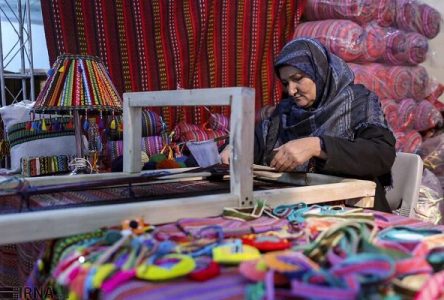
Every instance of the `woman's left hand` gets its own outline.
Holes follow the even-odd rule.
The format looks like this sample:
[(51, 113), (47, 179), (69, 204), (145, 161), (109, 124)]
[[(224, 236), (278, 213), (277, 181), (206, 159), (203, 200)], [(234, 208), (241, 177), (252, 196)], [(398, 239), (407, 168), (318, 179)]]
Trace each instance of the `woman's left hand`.
[(271, 162), (270, 166), (275, 168), (278, 172), (285, 172), (292, 171), (298, 167), (306, 162), (314, 156), (318, 156), (321, 154), (320, 141), (318, 137), (308, 137), (290, 141), (286, 143), (275, 149), (277, 152)]

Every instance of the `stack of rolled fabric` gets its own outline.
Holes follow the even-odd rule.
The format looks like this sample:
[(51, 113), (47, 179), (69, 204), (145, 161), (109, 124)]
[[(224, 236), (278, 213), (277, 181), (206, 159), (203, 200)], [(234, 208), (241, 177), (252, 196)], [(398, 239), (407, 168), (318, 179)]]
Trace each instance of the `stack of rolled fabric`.
[(389, 98), (399, 100), (406, 98), (423, 99), (427, 96), (428, 79), (428, 74), (424, 67), (420, 66), (389, 66), (377, 63), (365, 64), (359, 64), (349, 63), (349, 65), (355, 74), (355, 83), (361, 83), (374, 92), (381, 98)]
[(346, 61), (355, 61), (361, 57), (365, 51), (366, 45), (365, 41), (366, 39), (363, 28), (359, 25), (349, 20), (341, 20), (333, 19), (331, 20), (317, 21), (302, 23), (295, 28), (294, 37), (313, 37), (319, 40), (320, 42), (334, 53)]
[(343, 0), (339, 1), (331, 0), (332, 1), (324, 0), (308, 0), (305, 10), (305, 15), (306, 19), (311, 21), (315, 20), (338, 19), (344, 19), (351, 20), (359, 24), (365, 24), (374, 20), (376, 20), (383, 26), (391, 26), (395, 21), (396, 16), (395, 13), (395, 2), (388, 0), (375, 1), (373, 0)]
[(423, 66), (419, 65), (425, 61), (429, 52), (429, 39), (436, 37), (440, 30), (441, 16), (437, 10), (419, 0), (307, 0), (304, 17), (307, 22), (301, 23), (295, 28), (294, 37), (311, 37), (319, 39), (330, 51), (346, 61), (355, 74), (355, 83), (363, 84), (379, 97), (388, 122), (398, 140), (397, 147), (398, 151), (415, 152), (422, 140), (443, 126), (443, 118), (441, 114), (444, 110), (444, 104), (437, 99), (444, 93), (444, 85), (433, 80)]

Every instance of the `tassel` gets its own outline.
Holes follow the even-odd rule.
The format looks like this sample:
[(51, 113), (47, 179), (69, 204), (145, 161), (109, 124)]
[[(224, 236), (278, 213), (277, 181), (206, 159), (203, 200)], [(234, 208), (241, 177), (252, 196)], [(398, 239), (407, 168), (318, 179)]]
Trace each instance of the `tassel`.
[(116, 128), (116, 122), (114, 118), (111, 122), (109, 127), (111, 128), (109, 129), (115, 130)]
[(101, 132), (104, 128), (105, 130), (105, 126), (102, 118), (101, 116), (98, 123), (98, 127)]
[(30, 121), (28, 121), (25, 126), (26, 130), (30, 131), (32, 126), (32, 122)]
[(61, 73), (63, 73), (65, 71), (65, 67), (63, 66), (61, 66), (58, 71)]
[(52, 68), (50, 69), (49, 69), (47, 73), (48, 77), (50, 77), (54, 75), (54, 73), (55, 73), (53, 68)]
[(97, 137), (97, 143), (96, 141), (97, 146), (97, 150), (100, 154), (102, 152), (103, 148), (102, 142), (100, 136)]
[(70, 130), (74, 129), (74, 127), (73, 123), (72, 118), (70, 118), (66, 126), (66, 128)]
[(60, 124), (58, 120), (54, 120), (56, 121), (53, 123), (53, 130), (56, 132), (60, 131)]
[(120, 122), (119, 125), (118, 130), (119, 132), (123, 132), (123, 122)]
[(88, 131), (89, 127), (89, 121), (85, 115), (85, 121), (84, 119), (83, 127), (84, 131)]
[(45, 119), (42, 119), (41, 124), (41, 130), (45, 132), (47, 131), (47, 129)]

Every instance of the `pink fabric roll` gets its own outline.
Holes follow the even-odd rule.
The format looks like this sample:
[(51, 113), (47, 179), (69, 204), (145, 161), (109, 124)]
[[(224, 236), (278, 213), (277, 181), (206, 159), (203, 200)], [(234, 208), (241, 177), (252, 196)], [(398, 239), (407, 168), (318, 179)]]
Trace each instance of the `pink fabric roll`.
[(373, 22), (364, 27), (365, 37), (365, 43), (364, 52), (361, 57), (360, 61), (368, 62), (372, 62), (377, 60), (381, 58), (385, 51), (386, 44), (385, 37), (385, 29), (374, 22)]
[(355, 61), (362, 55), (366, 46), (365, 43), (365, 35), (362, 27), (354, 22), (347, 20), (326, 20), (322, 21), (317, 21), (301, 23), (295, 28), (294, 37), (312, 37), (317, 39), (327, 48), (332, 52), (346, 61)]
[(200, 131), (201, 129), (199, 126), (192, 124), (187, 123), (182, 121), (176, 125), (173, 131), (174, 131), (173, 141), (178, 141), (181, 137), (181, 136), (187, 132), (192, 131)]
[(418, 104), (415, 111), (416, 113), (414, 125), (414, 129), (418, 131), (424, 131), (435, 127), (439, 127), (443, 125), (443, 118), (439, 110), (435, 108), (433, 104), (426, 100), (421, 100)]
[(440, 30), (441, 16), (439, 12), (433, 8), (426, 4), (421, 4), (414, 0), (396, 0), (396, 27), (405, 31), (410, 32), (417, 32), (425, 36), (430, 39), (434, 38), (438, 34)]
[[(142, 137), (141, 142), (141, 150), (147, 153), (148, 156), (151, 156), (160, 153), (160, 152), (165, 144), (161, 136), (150, 136), (148, 137)], [(108, 141), (106, 148), (106, 155), (111, 162), (119, 156), (123, 154), (123, 140), (118, 140), (116, 141)]]
[(390, 28), (384, 28), (385, 51), (379, 61), (384, 63), (396, 65), (402, 65), (404, 61), (407, 46), (406, 35), (403, 31), (397, 30), (393, 28), (389, 27)]
[(375, 22), (371, 22), (364, 27), (368, 42), (367, 48), (371, 47), (380, 50), (375, 55), (368, 57), (363, 56), (364, 60), (368, 62), (375, 61), (392, 65), (417, 65), (425, 60), (428, 49), (428, 41), (426, 37), (418, 33), (414, 32), (405, 33), (404, 31), (391, 27), (382, 27)]
[(427, 72), (423, 66), (390, 66), (374, 63), (360, 65), (349, 63), (349, 65), (355, 74), (355, 82), (363, 84), (376, 93), (381, 98), (387, 98), (399, 100), (406, 98), (423, 99), (427, 96), (428, 81), (429, 81)]
[(406, 34), (406, 51), (404, 61), (408, 64), (416, 65), (421, 63), (425, 61), (426, 57), (429, 47), (427, 38), (421, 34), (412, 32)]
[(390, 127), (394, 130), (398, 129), (399, 127), (399, 114), (398, 116), (399, 107), (398, 103), (394, 100), (390, 99), (381, 99), (381, 103), (384, 114), (387, 121)]
[(394, 11), (393, 7), (390, 7), (392, 1), (384, 0), (380, 1), (368, 0), (345, 0), (341, 1), (327, 0), (308, 0), (304, 13), (307, 20), (344, 19), (351, 20), (359, 24), (365, 24), (373, 20), (378, 20), (381, 25), (388, 26), (392, 24), (394, 20)]
[(417, 106), (417, 104), (415, 100), (410, 98), (405, 98), (407, 99), (403, 99), (399, 102), (398, 113), (399, 122), (399, 126), (398, 128), (402, 131), (404, 131), (408, 129), (413, 129), (415, 121), (415, 114)]
[(418, 65), (419, 66), (412, 67), (408, 67), (411, 73), (411, 89), (412, 89), (410, 98), (411, 97), (417, 99), (423, 99), (427, 97), (431, 91), (428, 89), (429, 85), (429, 81), (430, 81), (427, 70), (422, 66)]
[(416, 153), (420, 146), (422, 142), (422, 138), (421, 136), (417, 131), (413, 130), (410, 130), (406, 131), (395, 131), (394, 133), (396, 140), (396, 145), (395, 147), (397, 151), (405, 152), (410, 153)]
[(378, 15), (376, 20), (378, 24), (384, 27), (389, 27), (394, 25), (396, 21), (396, 2), (392, 0), (379, 0)]

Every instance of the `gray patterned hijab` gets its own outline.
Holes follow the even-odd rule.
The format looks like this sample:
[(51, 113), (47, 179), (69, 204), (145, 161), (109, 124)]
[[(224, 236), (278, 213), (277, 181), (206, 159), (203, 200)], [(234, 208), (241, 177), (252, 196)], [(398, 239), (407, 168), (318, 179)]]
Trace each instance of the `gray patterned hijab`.
[(283, 99), (278, 106), (281, 122), (281, 129), (280, 138), (283, 143), (301, 137), (326, 135), (345, 138), (354, 140), (354, 133), (357, 129), (371, 125), (383, 128), (387, 128), (382, 109), (377, 96), (362, 85), (354, 84), (354, 74), (345, 62), (330, 52), (317, 40), (309, 38), (297, 38), (286, 44), (278, 56), (275, 65), (275, 69), (277, 73), (279, 68), (285, 65), (292, 66), (302, 71), (316, 83), (316, 100), (310, 108), (301, 108), (290, 98)]

